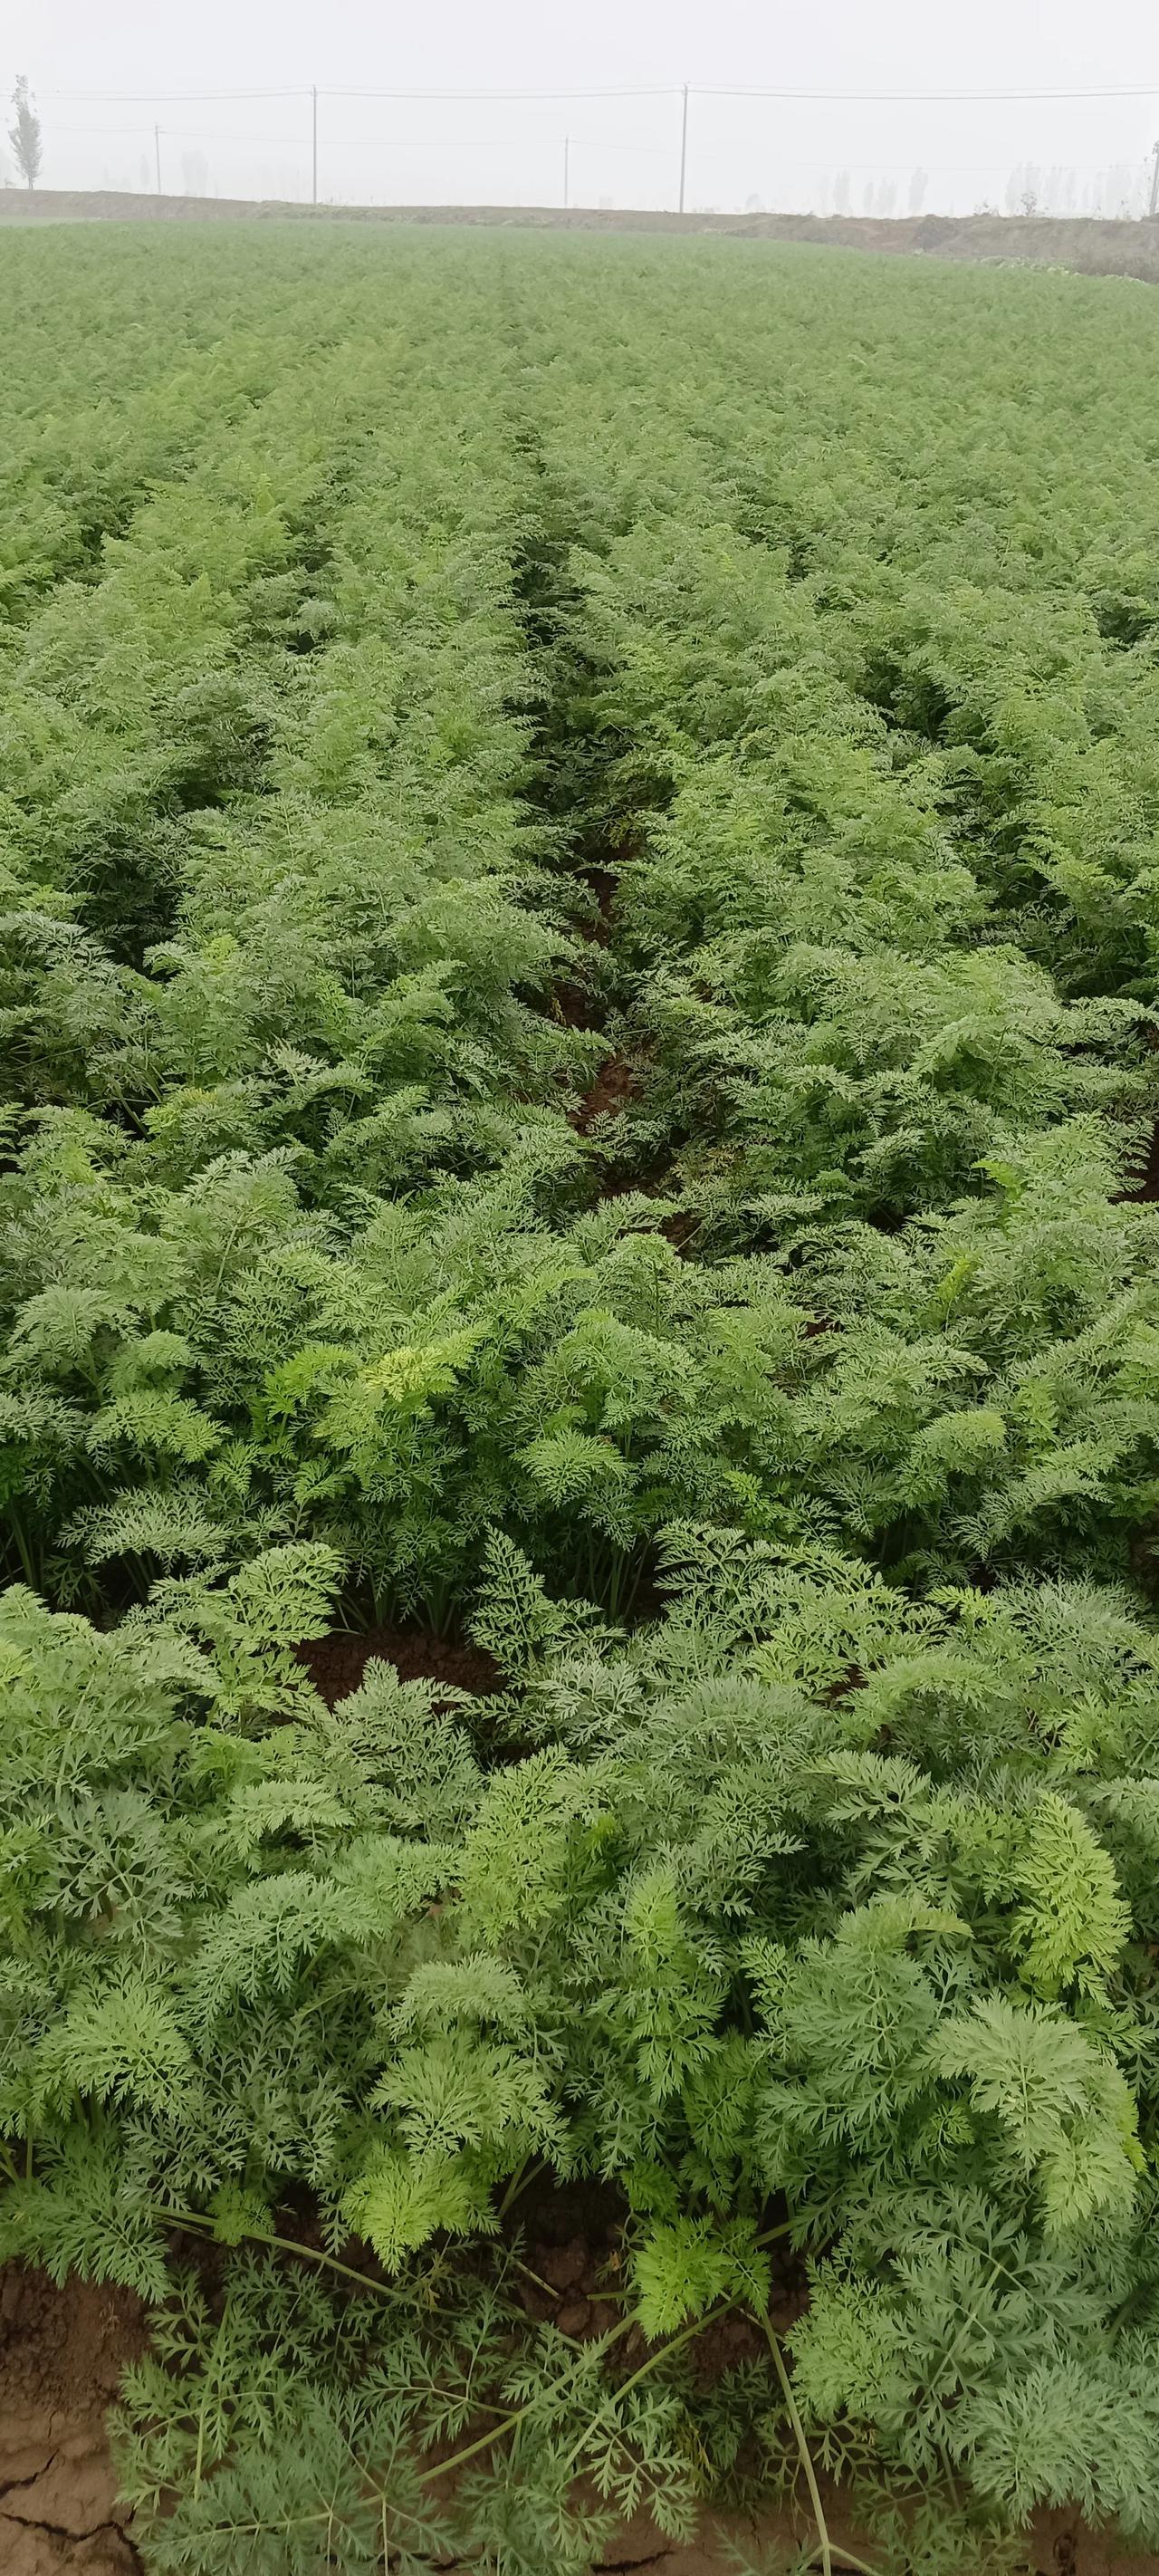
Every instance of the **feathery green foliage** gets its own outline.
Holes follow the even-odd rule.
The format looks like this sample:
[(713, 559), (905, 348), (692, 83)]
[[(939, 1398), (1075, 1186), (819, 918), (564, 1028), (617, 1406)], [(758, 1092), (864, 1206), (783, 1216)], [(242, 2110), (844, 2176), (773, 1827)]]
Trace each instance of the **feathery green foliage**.
[[(506, 2576), (584, 2569), (636, 2511), (681, 2535), (704, 2504), (810, 2492), (814, 2460), (850, 2487), (885, 2571), (1007, 2565), (1034, 2508), (1065, 2503), (1157, 2547), (1155, 2159), (1159, 2128), (1159, 1670), (1153, 1536), (1159, 1492), (1159, 1240), (1154, 1187), (1158, 579), (1151, 312), (1129, 286), (702, 244), (221, 229), (191, 239), (12, 235), (10, 436), (0, 480), (0, 1546), (0, 2253), (135, 2286), (156, 2308), (153, 2352), (126, 2378), (117, 2453), (146, 2565), (196, 2576), (412, 2571), (448, 2556)], [(530, 2194), (576, 2183), (602, 2192), (619, 2258), (578, 2337), (526, 2315)], [(370, 1662), (331, 1708), (298, 1651), (340, 1622), (418, 1621), (492, 1656), (489, 1697)], [(740, 2314), (752, 2343), (717, 2371), (707, 2327)]]

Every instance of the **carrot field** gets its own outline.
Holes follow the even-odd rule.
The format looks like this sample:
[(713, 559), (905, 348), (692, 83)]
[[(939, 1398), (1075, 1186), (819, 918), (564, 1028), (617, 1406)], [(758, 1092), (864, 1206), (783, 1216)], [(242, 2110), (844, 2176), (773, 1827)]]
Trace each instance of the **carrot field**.
[(1159, 2550), (1159, 1624), (1159, 306), (1140, 284), (749, 242), (228, 225), (5, 233), (5, 434), (0, 452), (0, 1676), (0, 2258), (139, 2294), (151, 2316), (112, 2430), (118, 2481), (147, 2576), (580, 2575), (645, 2516), (659, 2554), (724, 2513), (776, 2510), (781, 2533), (745, 2566), (839, 2568), (829, 2522), (852, 2516), (872, 2576), (1013, 2572), (1043, 2506)]

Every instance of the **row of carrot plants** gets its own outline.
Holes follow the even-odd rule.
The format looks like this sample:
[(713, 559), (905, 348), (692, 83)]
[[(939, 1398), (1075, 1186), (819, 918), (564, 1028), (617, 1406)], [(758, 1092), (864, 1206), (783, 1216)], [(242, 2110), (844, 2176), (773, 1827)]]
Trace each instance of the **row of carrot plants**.
[[(0, 1186), (5, 1679), (1, 2249), (133, 2284), (158, 2305), (154, 2354), (127, 2378), (119, 2458), (147, 2562), (159, 2571), (412, 2569), (451, 2556), (513, 2576), (589, 2567), (626, 2514), (686, 2532), (704, 2505), (792, 2494), (829, 2560), (821, 2465), (849, 2491), (881, 2569), (1017, 2562), (1025, 2516), (1047, 2501), (1159, 2535), (1152, 2278), (1157, 1683), (1148, 1535), (1155, 1495), (1156, 1211), (1136, 1190), (1155, 1113), (1146, 858), (1152, 548), (1140, 518), (1150, 420), (1121, 285), (962, 277), (731, 246), (347, 239), (339, 232), (163, 247), (199, 354), (221, 281), (239, 339), (223, 417), (174, 450), (147, 390), (127, 426), (117, 530), (22, 588), (5, 635), (3, 1045), (11, 1136)], [(294, 1651), (344, 1616), (468, 1630), (497, 1672), (487, 1699), (400, 1680), (384, 1661), (331, 1711)], [(617, 2243), (578, 2334), (528, 2322), (520, 2210), (575, 2180), (597, 2185)], [(1063, 333), (1101, 425), (1097, 470), (1061, 410)], [(1098, 529), (1081, 567), (1050, 531), (1060, 471), (1068, 524)], [(200, 2273), (173, 2259), (174, 2232), (233, 2250)], [(748, 2320), (718, 2368), (704, 2327)], [(19, 526), (40, 524), (36, 476), (13, 499)], [(1015, 473), (1012, 372), (1031, 453)]]

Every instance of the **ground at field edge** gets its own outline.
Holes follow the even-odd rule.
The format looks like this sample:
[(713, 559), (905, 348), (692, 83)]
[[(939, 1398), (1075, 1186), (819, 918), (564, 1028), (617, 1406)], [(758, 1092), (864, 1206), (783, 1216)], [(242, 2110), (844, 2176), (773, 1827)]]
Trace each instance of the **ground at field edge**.
[(0, 190), (0, 224), (22, 227), (65, 222), (201, 223), (225, 220), (349, 223), (411, 227), (455, 226), (723, 237), (815, 244), (959, 260), (1038, 265), (1159, 282), (1159, 219), (933, 214), (903, 218), (653, 210), (503, 206), (309, 205), (288, 201), (229, 200), (124, 192), (22, 191)]
[(146, 2349), (143, 2304), (128, 2292), (72, 2279), (59, 2289), (43, 2274), (10, 2262), (0, 2270), (0, 2568), (5, 2576), (138, 2576), (141, 2564), (127, 2528), (129, 2517), (118, 2503), (105, 2419), (125, 2367)]
[[(0, 2570), (3, 2576), (144, 2576), (145, 2563), (134, 2544), (130, 2518), (117, 2502), (105, 2417), (124, 2369), (147, 2349), (143, 2303), (129, 2292), (71, 2279), (59, 2288), (39, 2272), (11, 2262), (0, 2268)], [(701, 2532), (689, 2543), (670, 2543), (645, 2516), (626, 2525), (591, 2576), (631, 2576), (635, 2569), (659, 2570), (661, 2576), (735, 2576), (738, 2548), (772, 2576), (812, 2540), (807, 2509), (747, 2515), (705, 2513)], [(1023, 2561), (1029, 2576), (1159, 2576), (1159, 2554), (1126, 2550), (1113, 2536), (1087, 2532), (1067, 2512), (1037, 2516)], [(535, 2255), (559, 2276), (556, 2297), (581, 2296), (592, 2253), (580, 2226), (586, 2212), (562, 2201), (534, 2212)], [(825, 2497), (835, 2576), (855, 2558), (872, 2565), (872, 2542), (829, 2494)], [(574, 2219), (580, 2232), (558, 2245), (551, 2242)]]

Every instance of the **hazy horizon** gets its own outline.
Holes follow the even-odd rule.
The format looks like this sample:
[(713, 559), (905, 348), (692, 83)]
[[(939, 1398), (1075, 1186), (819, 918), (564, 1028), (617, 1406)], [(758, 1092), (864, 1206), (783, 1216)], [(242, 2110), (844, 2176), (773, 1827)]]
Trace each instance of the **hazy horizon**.
[[(0, 73), (6, 100), (18, 71), (30, 78), (44, 132), (43, 186), (155, 188), (159, 153), (165, 192), (308, 197), (311, 184), (311, 84), (319, 85), (319, 196), (329, 201), (561, 203), (566, 142), (571, 203), (669, 206), (677, 201), (682, 87), (874, 92), (1139, 90), (1136, 96), (769, 98), (692, 96), (688, 131), (687, 206), (964, 212), (985, 203), (1011, 212), (1026, 194), (1054, 212), (1143, 210), (1149, 154), (1159, 131), (1159, 56), (1141, 0), (1115, 0), (1095, 18), (1065, 0), (1052, 7), (982, 0), (963, 23), (935, 22), (917, 0), (893, 0), (873, 17), (845, 0), (775, 28), (729, 0), (706, 17), (682, 0), (614, 8), (597, 0), (574, 22), (510, 0), (484, 21), (454, 0), (398, 31), (354, 0), (335, 0), (321, 27), (299, 0), (227, 9), (217, 0), (172, 28), (135, 0), (97, 21), (77, 0), (12, 0)], [(633, 91), (654, 95), (374, 99), (325, 93), (422, 90)]]

